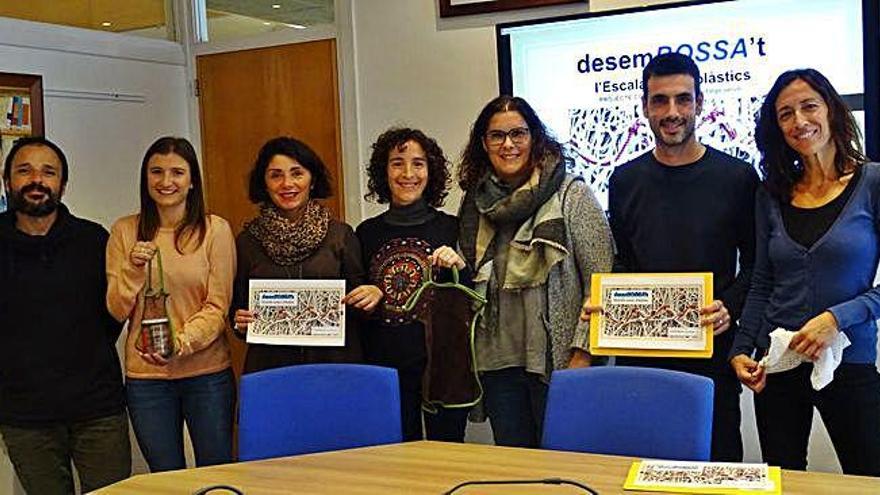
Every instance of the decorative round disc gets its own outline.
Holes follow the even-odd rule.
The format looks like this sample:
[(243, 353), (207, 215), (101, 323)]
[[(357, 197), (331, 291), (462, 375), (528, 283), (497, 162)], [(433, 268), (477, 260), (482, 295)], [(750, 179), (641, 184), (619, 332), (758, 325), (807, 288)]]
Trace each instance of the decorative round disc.
[(430, 299), (427, 293), (410, 313), (404, 312), (403, 308), (411, 296), (425, 281), (431, 268), (428, 258), (433, 249), (426, 241), (415, 238), (398, 238), (390, 241), (381, 247), (375, 254), (371, 263), (370, 278), (383, 292), (385, 296), (378, 314), (385, 324), (398, 325), (412, 322), (422, 311)]

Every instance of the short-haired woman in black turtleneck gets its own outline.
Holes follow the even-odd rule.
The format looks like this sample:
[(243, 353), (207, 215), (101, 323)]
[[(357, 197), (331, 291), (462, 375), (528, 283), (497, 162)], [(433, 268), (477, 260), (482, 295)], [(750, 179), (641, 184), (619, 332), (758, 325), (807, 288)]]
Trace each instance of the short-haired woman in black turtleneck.
[(363, 251), (364, 263), (368, 268), (370, 282), (383, 290), (384, 298), (361, 335), (367, 362), (397, 369), (400, 377), (401, 412), (404, 440), (423, 439), (421, 405), (434, 412), (425, 414), (426, 438), (436, 440), (463, 441), (468, 408), (442, 406), (467, 404), (476, 398), (476, 390), (469, 364), (468, 329), (471, 314), (468, 302), (452, 290), (435, 291), (409, 312), (402, 308), (432, 270), (437, 278), (449, 278), (449, 266), (465, 270), (465, 263), (452, 247), (457, 246), (458, 224), (456, 217), (437, 210), (446, 196), (450, 178), (447, 159), (438, 144), (419, 130), (395, 127), (382, 134), (373, 145), (372, 155), (367, 168), (369, 178), (367, 198), (390, 204), (387, 211), (360, 224), (356, 230)]

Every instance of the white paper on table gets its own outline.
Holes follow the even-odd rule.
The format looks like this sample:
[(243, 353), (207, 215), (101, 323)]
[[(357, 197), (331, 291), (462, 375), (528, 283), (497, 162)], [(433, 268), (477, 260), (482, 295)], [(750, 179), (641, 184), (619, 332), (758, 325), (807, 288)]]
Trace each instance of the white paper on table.
[(640, 487), (658, 487), (700, 489), (716, 488), (751, 490), (771, 490), (774, 485), (769, 473), (769, 468), (767, 464), (759, 464), (650, 460), (642, 460), (634, 483)]

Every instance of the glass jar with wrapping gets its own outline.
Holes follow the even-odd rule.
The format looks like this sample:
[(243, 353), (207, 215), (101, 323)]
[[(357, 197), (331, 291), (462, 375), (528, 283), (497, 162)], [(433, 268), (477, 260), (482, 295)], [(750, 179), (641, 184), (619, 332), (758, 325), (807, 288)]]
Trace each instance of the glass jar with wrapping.
[[(157, 354), (166, 359), (174, 355), (176, 351), (176, 341), (173, 326), (167, 312), (167, 300), (169, 296), (164, 287), (164, 277), (162, 265), (161, 252), (157, 250), (154, 258), (147, 263), (147, 279), (142, 295), (142, 313), (140, 334), (135, 344), (136, 350), (148, 354)], [(153, 259), (157, 261), (158, 285), (154, 287), (152, 281)]]

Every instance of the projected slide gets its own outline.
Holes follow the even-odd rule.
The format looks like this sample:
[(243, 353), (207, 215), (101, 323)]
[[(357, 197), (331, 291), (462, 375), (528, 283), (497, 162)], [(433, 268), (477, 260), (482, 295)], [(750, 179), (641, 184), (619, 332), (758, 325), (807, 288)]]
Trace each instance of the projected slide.
[(574, 172), (588, 179), (603, 206), (607, 206), (607, 180), (615, 167), (653, 148), (653, 136), (641, 110), (641, 71), (654, 55), (666, 52), (677, 52), (691, 56), (701, 68), (704, 105), (695, 130), (699, 141), (757, 165), (758, 157), (754, 142), (754, 120), (764, 96), (777, 75), (790, 68), (813, 67), (823, 72), (850, 102), (856, 102), (857, 117), (864, 88), (861, 0), (740, 0), (660, 9), (500, 28), (500, 35), (508, 37), (510, 49), (510, 78), (513, 94), (526, 98), (567, 148), (574, 161)]

